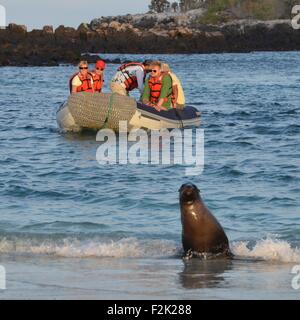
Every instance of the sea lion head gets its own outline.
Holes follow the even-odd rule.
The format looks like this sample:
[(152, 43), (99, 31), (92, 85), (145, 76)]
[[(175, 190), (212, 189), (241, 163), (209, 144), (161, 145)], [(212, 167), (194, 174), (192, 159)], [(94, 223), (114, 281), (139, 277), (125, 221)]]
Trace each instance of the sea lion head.
[(197, 187), (197, 186), (191, 183), (187, 183), (185, 184), (184, 184), (180, 187), (179, 192), (180, 201), (183, 202), (192, 202), (198, 199), (199, 199), (200, 195), (199, 196), (200, 191)]

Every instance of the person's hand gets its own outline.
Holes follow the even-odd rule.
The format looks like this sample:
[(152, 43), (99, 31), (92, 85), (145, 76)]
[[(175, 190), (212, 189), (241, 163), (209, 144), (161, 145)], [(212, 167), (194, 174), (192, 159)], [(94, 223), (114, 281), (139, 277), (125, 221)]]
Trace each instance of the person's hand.
[(153, 107), (154, 107), (154, 104), (152, 102), (143, 100), (142, 103), (148, 106)]
[(162, 106), (154, 105), (154, 108), (159, 112), (162, 110), (166, 111), (167, 109), (166, 108)]
[(160, 112), (160, 107), (156, 105), (153, 105), (154, 108), (159, 112)]
[(159, 110), (167, 111), (168, 109), (162, 106), (158, 107), (161, 109)]

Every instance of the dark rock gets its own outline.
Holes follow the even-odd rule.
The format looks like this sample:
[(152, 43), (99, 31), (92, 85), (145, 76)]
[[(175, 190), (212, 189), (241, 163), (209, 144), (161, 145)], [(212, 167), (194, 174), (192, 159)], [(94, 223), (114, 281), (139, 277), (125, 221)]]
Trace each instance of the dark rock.
[(24, 25), (19, 25), (12, 23), (10, 23), (7, 28), (10, 31), (8, 32), (15, 33), (26, 34), (27, 32), (27, 27)]
[[(101, 57), (95, 55), (80, 55), (84, 52), (120, 53), (200, 53), (223, 52), (240, 52), (280, 50), (300, 50), (300, 43), (299, 30), (294, 30), (288, 20), (263, 22), (256, 22), (249, 20), (232, 22), (220, 25), (201, 25), (195, 21), (187, 23), (182, 17), (163, 17), (159, 22), (153, 15), (103, 17), (92, 21), (90, 25), (82, 23), (77, 30), (60, 25), (53, 33), (53, 27), (47, 25), (41, 30), (34, 30), (26, 33), (26, 27), (14, 24), (10, 24), (6, 29), (0, 31), (0, 65), (57, 65), (61, 63), (77, 64), (79, 60), (84, 59), (92, 63)], [(119, 59), (112, 59), (105, 62), (118, 64), (125, 63)]]
[(154, 27), (157, 23), (157, 21), (154, 17), (150, 16), (151, 17), (145, 16), (140, 20), (135, 22), (133, 25), (135, 28), (148, 29), (154, 28)]
[(89, 63), (95, 63), (96, 61), (101, 59), (101, 57), (97, 55), (86, 54), (82, 54), (84, 55), (81, 55), (81, 59), (79, 60), (85, 60)]
[(76, 31), (75, 29), (70, 27), (66, 27), (62, 25), (61, 25), (56, 29), (55, 30), (55, 35), (58, 36), (74, 36), (76, 35)]
[(77, 31), (77, 32), (82, 33), (88, 33), (90, 30), (89, 25), (85, 23), (81, 23), (78, 28)]
[(43, 34), (54, 34), (54, 31), (53, 26), (44, 26), (42, 32), (43, 30)]
[(112, 59), (104, 59), (100, 56), (99, 55), (91, 54), (86, 53), (86, 54), (81, 55), (81, 60), (85, 60), (89, 63), (94, 63), (98, 60), (104, 60), (106, 63), (111, 64), (121, 64), (126, 62), (121, 60), (120, 58)]

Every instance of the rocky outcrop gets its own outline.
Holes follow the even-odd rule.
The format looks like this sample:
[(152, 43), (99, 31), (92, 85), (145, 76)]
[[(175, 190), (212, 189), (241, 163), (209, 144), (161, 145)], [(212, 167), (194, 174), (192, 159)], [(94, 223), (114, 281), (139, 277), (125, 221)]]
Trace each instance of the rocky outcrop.
[[(77, 29), (61, 26), (54, 30), (52, 26), (46, 26), (41, 30), (34, 30), (27, 32), (26, 27), (11, 24), (4, 30), (0, 30), (0, 65), (57, 65), (63, 63), (75, 64), (82, 58), (81, 54), (86, 52), (103, 53), (207, 53), (265, 51), (300, 50), (300, 30), (293, 30), (289, 20), (262, 21), (246, 20), (239, 20), (219, 25), (204, 25), (199, 22), (198, 10), (184, 14), (175, 14), (171, 15), (165, 14), (128, 15), (116, 17), (104, 17), (94, 20), (89, 24), (82, 23)], [(97, 58), (94, 56), (84, 56), (92, 62)], [(110, 61), (119, 64), (120, 60)]]
[(42, 30), (44, 35), (49, 34), (53, 34), (54, 32), (53, 26), (44, 26)]
[(12, 23), (10, 24), (9, 24), (7, 28), (11, 33), (18, 34), (26, 34), (27, 32), (27, 27), (24, 25), (19, 25)]

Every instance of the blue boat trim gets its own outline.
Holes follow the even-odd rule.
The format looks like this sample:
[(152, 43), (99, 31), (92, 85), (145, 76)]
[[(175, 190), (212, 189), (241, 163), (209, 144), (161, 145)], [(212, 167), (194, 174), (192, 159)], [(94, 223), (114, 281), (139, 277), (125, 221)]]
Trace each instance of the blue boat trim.
[(158, 111), (154, 108), (144, 104), (138, 102), (137, 104), (137, 108), (142, 111), (145, 111), (154, 115), (165, 118), (169, 120), (179, 121), (190, 120), (197, 118), (200, 118), (200, 111), (195, 108), (190, 106), (186, 106), (183, 110), (175, 109), (171, 109), (167, 111)]

